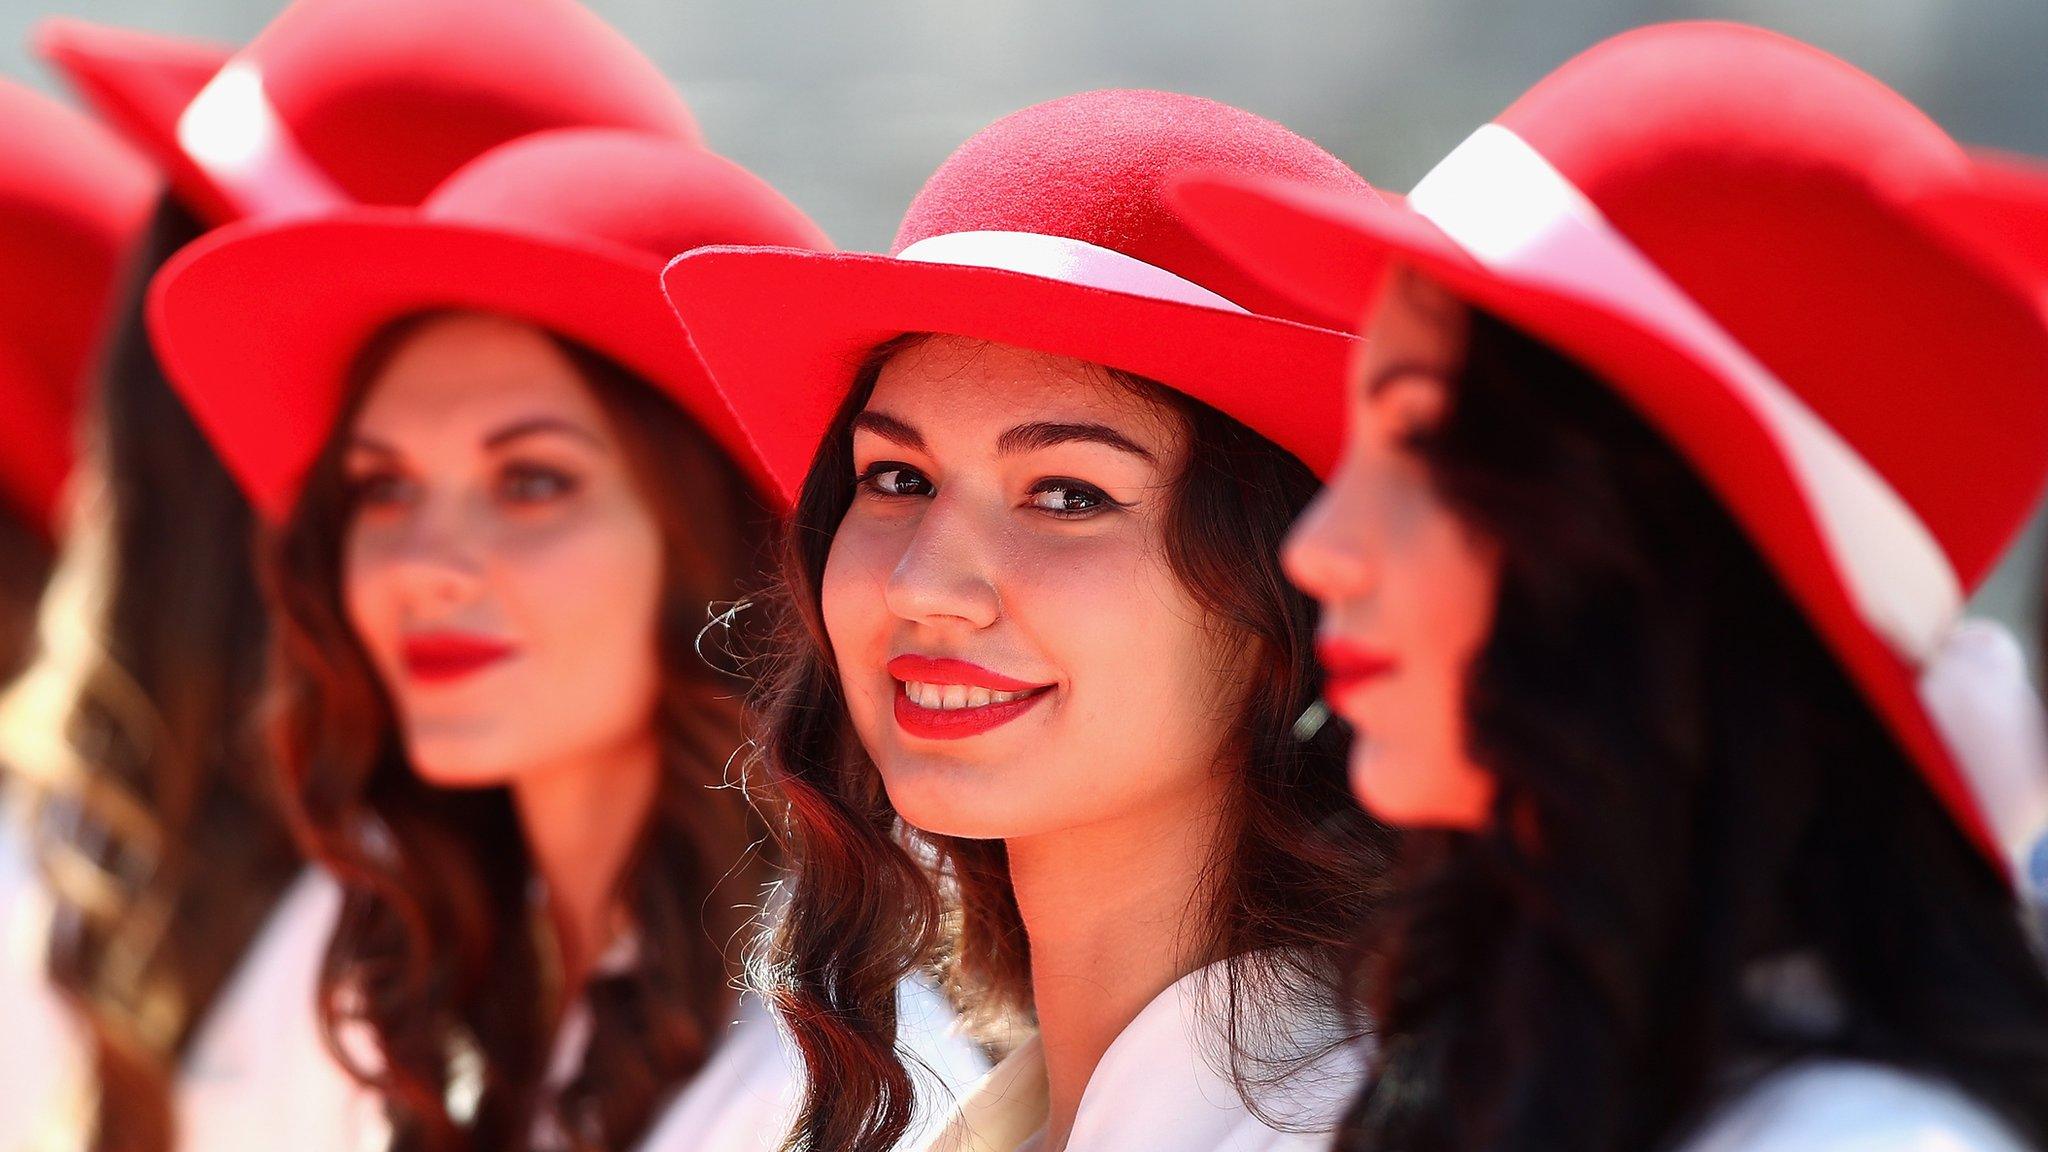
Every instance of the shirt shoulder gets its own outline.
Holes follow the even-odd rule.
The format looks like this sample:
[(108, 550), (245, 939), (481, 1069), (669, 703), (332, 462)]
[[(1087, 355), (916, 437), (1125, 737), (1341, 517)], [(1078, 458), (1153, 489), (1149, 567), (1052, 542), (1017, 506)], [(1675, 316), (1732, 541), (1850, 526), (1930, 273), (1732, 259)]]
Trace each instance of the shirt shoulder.
[(2029, 1146), (1990, 1110), (1945, 1081), (1866, 1061), (1819, 1060), (1799, 1064), (1774, 1073), (1715, 1111), (1693, 1137), (1680, 1146), (1683, 1152), (2029, 1152)]

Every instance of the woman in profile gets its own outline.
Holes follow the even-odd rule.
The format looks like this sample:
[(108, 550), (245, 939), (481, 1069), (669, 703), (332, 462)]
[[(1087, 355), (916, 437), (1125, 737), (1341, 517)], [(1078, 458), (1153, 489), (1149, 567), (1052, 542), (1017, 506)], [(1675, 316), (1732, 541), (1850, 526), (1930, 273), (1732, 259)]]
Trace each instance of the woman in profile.
[(1398, 208), (1358, 197), (1344, 203), (1276, 185), (1195, 184), (1188, 209), (1250, 265), (1330, 308), (1364, 304), (1374, 267), (1391, 264), (1353, 380), (1345, 461), (1288, 543), (1288, 572), (1323, 603), (1332, 706), (1360, 732), (1351, 785), (1367, 809), (1410, 830), (1399, 871), (1401, 913), (1376, 932), (1368, 1002), (1378, 1025), (1376, 1075), (1353, 1107), (1343, 1146), (1358, 1149), (1996, 1149), (2048, 1148), (2048, 986), (2014, 904), (2015, 863), (2042, 799), (1997, 782), (2027, 709), (1999, 713), (1984, 702), (2013, 699), (2012, 660), (1987, 660), (1984, 628), (1957, 625), (1963, 597), (2007, 544), (2048, 477), (2048, 334), (2026, 291), (1973, 259), (1916, 206), (1926, 189), (1970, 182), (1973, 161), (1934, 124), (1875, 80), (1820, 52), (1759, 29), (1714, 24), (1653, 27), (1599, 45), (1555, 72), (1444, 160)]

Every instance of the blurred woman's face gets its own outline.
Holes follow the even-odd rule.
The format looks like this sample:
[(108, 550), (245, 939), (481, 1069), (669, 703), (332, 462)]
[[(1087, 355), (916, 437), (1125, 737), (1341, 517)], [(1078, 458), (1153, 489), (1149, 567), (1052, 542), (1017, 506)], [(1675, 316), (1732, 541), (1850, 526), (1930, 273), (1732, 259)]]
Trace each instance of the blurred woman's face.
[(410, 761), (426, 781), (441, 786), (495, 786), (535, 773), (605, 762), (610, 753), (651, 741), (659, 678), (656, 631), (662, 564), (661, 534), (605, 414), (564, 352), (540, 330), (508, 318), (463, 314), (432, 320), (408, 337), (373, 380), (352, 426), (346, 429), (345, 466), (352, 505), (343, 548), (345, 612), (393, 704)]
[(1473, 764), (1466, 745), (1466, 690), (1469, 665), (1490, 631), (1498, 585), (1498, 559), (1441, 500), (1413, 443), (1436, 427), (1447, 413), (1462, 360), (1469, 318), (1465, 307), (1428, 281), (1397, 273), (1383, 293), (1350, 383), (1346, 448), (1339, 467), (1291, 533), (1282, 558), (1291, 580), (1322, 603), (1318, 648), (1327, 670), (1327, 702), (1357, 730), (1351, 760), (1351, 788), (1364, 806), (1382, 820), (1399, 825), (1474, 828), (1488, 821), (1493, 793), (1492, 778)]
[(1214, 802), (1227, 776), (1218, 762), (1241, 687), (1211, 625), (1169, 568), (1164, 539), (1172, 487), (1187, 459), (1181, 417), (1084, 362), (954, 337), (934, 337), (890, 358), (852, 432), (856, 493), (831, 545), (822, 588), (823, 614), (855, 729), (903, 819), (926, 831), (960, 837), (1017, 839)]

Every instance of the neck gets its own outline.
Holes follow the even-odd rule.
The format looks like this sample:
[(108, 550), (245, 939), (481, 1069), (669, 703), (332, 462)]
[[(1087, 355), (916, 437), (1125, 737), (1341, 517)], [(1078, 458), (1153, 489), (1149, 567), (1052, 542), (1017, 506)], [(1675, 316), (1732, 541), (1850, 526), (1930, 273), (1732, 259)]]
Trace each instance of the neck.
[(1106, 1050), (1147, 1004), (1182, 977), (1207, 963), (1202, 930), (1212, 895), (1206, 884), (1223, 830), (1224, 777), (1131, 818), (1007, 843), (1009, 872), (1030, 947), (1032, 989), (1047, 1077), (1048, 1115), (1043, 1152), (1061, 1152), (1066, 1146), (1085, 1087)]
[(559, 941), (565, 992), (570, 999), (579, 991), (609, 937), (618, 900), (620, 879), (651, 811), (659, 784), (661, 756), (651, 731), (644, 738), (574, 762), (567, 762), (521, 776), (510, 789), (525, 839), (542, 883), (547, 912)]

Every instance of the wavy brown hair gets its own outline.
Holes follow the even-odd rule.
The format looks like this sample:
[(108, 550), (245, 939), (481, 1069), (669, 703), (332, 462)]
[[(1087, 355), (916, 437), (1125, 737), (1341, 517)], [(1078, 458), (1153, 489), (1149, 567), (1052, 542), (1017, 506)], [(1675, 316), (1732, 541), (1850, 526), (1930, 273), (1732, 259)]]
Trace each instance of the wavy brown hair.
[(2001, 876), (1962, 834), (1731, 517), (1675, 450), (1587, 370), (1500, 320), (1478, 312), (1446, 419), (1414, 444), (1449, 507), (1503, 556), (1494, 630), (1475, 658), (1466, 690), (1468, 745), (1499, 784), (1494, 821), (1480, 833), (1418, 832), (1407, 840), (1397, 894), (1365, 966), (1379, 1037), (1377, 1075), (1355, 1105), (1342, 1149), (1432, 1152), (1639, 1152), (1684, 1140), (1713, 1109), (1765, 1074), (1809, 1055), (1882, 1062), (1956, 1083), (2037, 1143), (2048, 1142), (2048, 987)]
[[(756, 976), (801, 1047), (808, 1074), (802, 1109), (784, 1147), (792, 1152), (882, 1152), (900, 1139), (913, 1118), (913, 1075), (896, 1049), (895, 984), (920, 970), (937, 972), (971, 1021), (989, 1027), (1031, 1019), (1030, 949), (1009, 881), (1004, 843), (923, 834), (904, 823), (889, 804), (877, 771), (853, 732), (822, 619), (821, 578), (835, 532), (855, 493), (850, 429), (889, 357), (926, 337), (914, 334), (885, 343), (868, 357), (809, 471), (783, 543), (779, 583), (766, 595), (778, 644), (758, 687), (760, 762), (788, 816), (782, 827), (793, 878)], [(1315, 610), (1280, 574), (1277, 551), (1289, 523), (1316, 491), (1318, 481), (1300, 461), (1224, 414), (1157, 383), (1105, 368), (1108, 379), (1161, 406), (1187, 436), (1189, 464), (1172, 486), (1166, 543), (1172, 570), (1207, 611), (1216, 636), (1251, 666), (1225, 753), (1236, 761), (1238, 783), (1214, 867), (1216, 900), (1190, 928), (1205, 960), (1227, 960), (1228, 1027), (1239, 1086), (1255, 1109), (1257, 1083), (1327, 1051), (1283, 1052), (1261, 1028), (1296, 1010), (1328, 1011), (1340, 994), (1339, 960), (1376, 905), (1388, 834), (1352, 804), (1345, 785), (1346, 739), (1313, 721), (1320, 680), (1312, 655)]]
[(0, 755), (39, 799), (34, 852), (54, 901), (48, 971), (89, 1037), (95, 1081), (89, 1146), (102, 1152), (159, 1152), (173, 1145), (172, 1094), (177, 1061), (300, 864), (271, 785), (269, 763), (250, 720), (260, 687), (265, 631), (249, 555), (252, 518), (245, 500), (164, 378), (143, 328), (143, 292), (154, 268), (204, 229), (186, 209), (166, 195), (143, 243), (95, 394), (62, 553), (41, 607), (36, 656), (0, 705)]
[[(656, 712), (663, 771), (652, 815), (622, 876), (622, 899), (640, 935), (640, 958), (630, 972), (596, 979), (585, 991), (595, 1027), (580, 1074), (551, 1100), (542, 1084), (564, 990), (557, 986), (552, 930), (528, 903), (534, 868), (505, 789), (453, 790), (429, 786), (408, 766), (387, 698), (344, 614), (340, 581), (343, 539), (352, 503), (342, 468), (344, 434), (331, 437), (285, 527), (265, 547), (264, 573), (279, 632), (272, 682), (280, 760), (307, 847), (341, 881), (347, 896), (323, 972), (320, 1008), (331, 1044), (357, 1077), (384, 1095), (400, 1149), (495, 1151), (525, 1146), (535, 1122), (549, 1122), (577, 1149), (629, 1148), (710, 1053), (731, 1013), (738, 973), (730, 944), (746, 927), (766, 874), (761, 823), (745, 795), (725, 779), (728, 761), (741, 740), (736, 682), (697, 652), (708, 603), (730, 599), (750, 570), (759, 506), (733, 464), (675, 404), (600, 354), (557, 337), (603, 410), (663, 531), (665, 584), (657, 630), (664, 689)], [(367, 345), (353, 373), (355, 404), (401, 342), (428, 316), (393, 324)], [(352, 1057), (351, 1032), (374, 1041), (375, 1059)]]

